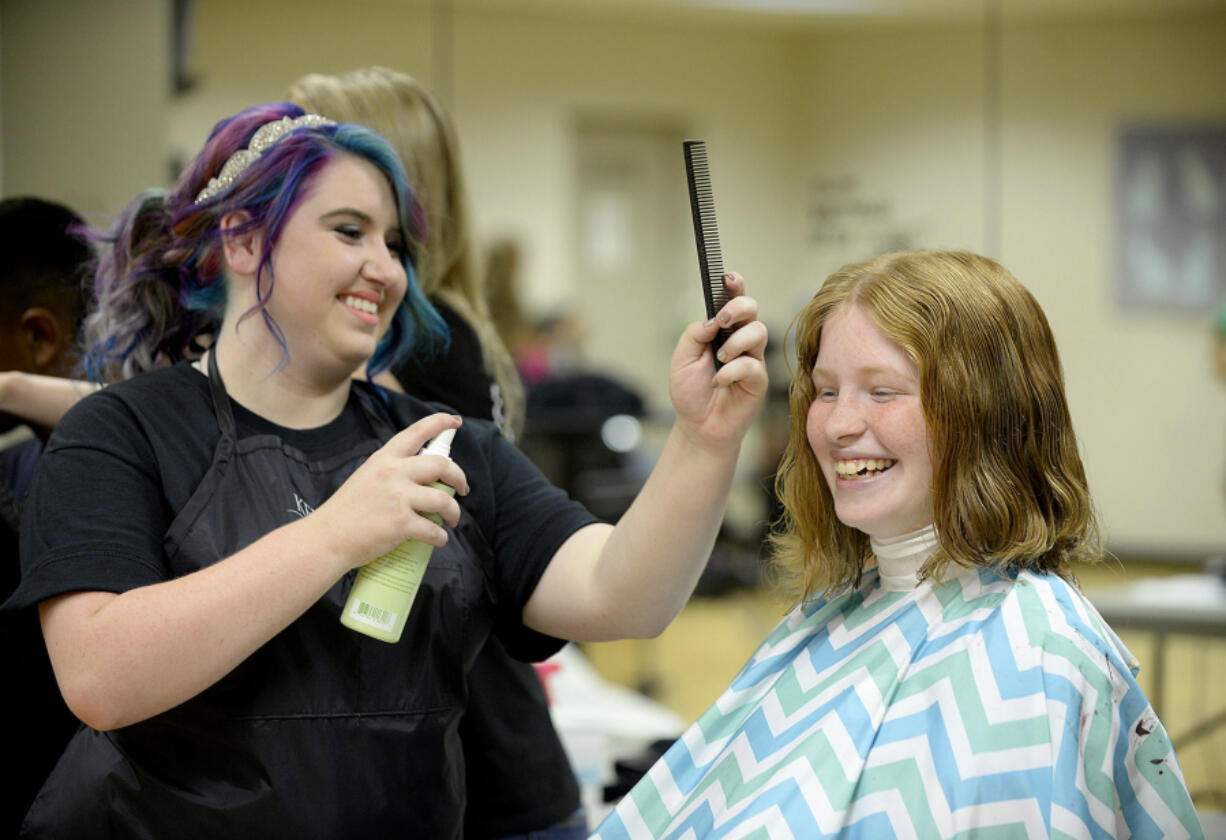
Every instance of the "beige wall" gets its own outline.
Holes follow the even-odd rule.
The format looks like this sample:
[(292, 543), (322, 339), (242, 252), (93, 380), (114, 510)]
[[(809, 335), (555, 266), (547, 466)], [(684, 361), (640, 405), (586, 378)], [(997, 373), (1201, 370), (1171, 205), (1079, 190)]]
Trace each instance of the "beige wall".
[(0, 121), (2, 131), (3, 195), (36, 194), (65, 202), (92, 220), (103, 220), (140, 187), (160, 183), (167, 179), (167, 106), (170, 92), (167, 34), (170, 30), (168, 4), (157, 0), (111, 0), (105, 4), (89, 0), (5, 0), (0, 6)]
[[(726, 262), (749, 276), (779, 339), (788, 317), (831, 269), (847, 260), (901, 244), (987, 248), (984, 37), (978, 24), (783, 31), (503, 12), (456, 14), (449, 102), (459, 125), (478, 225), (484, 234), (514, 233), (525, 244), (527, 296), (539, 308), (582, 294), (584, 279), (575, 268), (576, 124), (584, 117), (665, 121), (709, 142)], [(1112, 543), (1123, 550), (1167, 549), (1195, 554), (1220, 547), (1226, 532), (1226, 390), (1211, 377), (1206, 319), (1121, 312), (1113, 301), (1111, 197), (1114, 133), (1122, 120), (1225, 117), (1226, 16), (1189, 19), (1029, 24), (1005, 21), (1001, 101), (1003, 124), (1002, 259), (1043, 302), (1062, 348), (1073, 407), (1092, 483)], [(170, 157), (196, 150), (213, 122), (245, 105), (280, 98), (288, 82), (302, 73), (385, 63), (434, 83), (440, 55), (431, 51), (432, 3), (198, 0), (193, 60), (201, 82), (191, 96), (166, 103), (164, 60), (147, 48), (169, 24), (156, 0), (94, 4), (79, 0), (5, 0), (0, 25), (4, 192), (39, 191), (85, 207), (115, 210), (140, 187), (161, 180)], [(624, 343), (675, 335), (679, 313), (639, 311), (625, 323)], [(603, 364), (625, 363), (617, 344), (603, 343), (590, 351)], [(676, 279), (680, 299), (691, 287), (698, 312), (695, 271)], [(635, 278), (627, 278), (627, 302), (635, 302)]]
[[(1063, 354), (1070, 399), (1094, 493), (1112, 544), (1123, 550), (1221, 551), (1226, 531), (1226, 388), (1215, 380), (1210, 361), (1209, 318), (1121, 310), (1115, 303), (1112, 198), (1116, 133), (1123, 122), (1226, 120), (1226, 17), (1203, 19), (1027, 24), (1007, 20), (1003, 30), (1002, 110), (1002, 253), (995, 255), (1031, 288), (1047, 312)], [(886, 207), (885, 219), (846, 213), (840, 219), (850, 241), (806, 246), (803, 276), (816, 280), (840, 264), (888, 246), (893, 236), (919, 246), (985, 248), (985, 50), (980, 27), (840, 31), (814, 37), (806, 66), (809, 152), (802, 169), (808, 179), (854, 183), (857, 197)]]
[[(454, 69), (448, 105), (458, 124), (477, 223), (487, 234), (520, 236), (527, 248), (525, 272), (530, 299), (544, 307), (575, 293), (578, 282), (573, 265), (574, 137), (577, 119), (591, 115), (638, 120), (667, 119), (706, 139), (720, 168), (715, 174), (726, 256), (733, 266), (754, 264), (759, 275), (781, 276), (789, 270), (799, 227), (791, 171), (780, 163), (798, 158), (800, 112), (789, 105), (802, 42), (770, 33), (740, 34), (725, 28), (697, 32), (677, 25), (606, 23), (502, 11), (459, 14), (454, 21)], [(288, 0), (250, 5), (236, 0), (212, 0), (198, 4), (195, 54), (202, 81), (199, 89), (173, 105), (172, 143), (184, 151), (198, 146), (215, 120), (251, 103), (279, 99), (290, 81), (307, 71), (334, 72), (371, 64), (389, 65), (431, 82), (435, 73), (429, 38), (433, 22), (427, 5), (375, 3), (356, 6), (375, 23), (349, 9), (340, 15), (334, 3)], [(284, 19), (298, 20), (288, 38)], [(232, 24), (241, 13), (245, 26)]]
[(1004, 258), (1046, 306), (1062, 350), (1074, 417), (1080, 431), (1091, 482), (1114, 543), (1123, 546), (1185, 545), (1222, 551), (1226, 533), (1226, 387), (1215, 379), (1210, 357), (1209, 317), (1176, 317), (1121, 311), (1114, 301), (1115, 245), (1111, 213), (1115, 133), (1122, 122), (1213, 119), (1226, 124), (1226, 17), (1210, 21), (1020, 28), (1007, 41)]

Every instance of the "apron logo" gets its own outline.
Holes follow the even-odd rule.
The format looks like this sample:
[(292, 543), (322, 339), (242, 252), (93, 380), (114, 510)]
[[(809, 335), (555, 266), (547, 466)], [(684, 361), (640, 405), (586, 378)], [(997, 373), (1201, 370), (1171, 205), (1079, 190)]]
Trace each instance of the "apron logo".
[(288, 512), (304, 518), (315, 510), (312, 506), (296, 493), (294, 493), (294, 501), (295, 507), (290, 509)]

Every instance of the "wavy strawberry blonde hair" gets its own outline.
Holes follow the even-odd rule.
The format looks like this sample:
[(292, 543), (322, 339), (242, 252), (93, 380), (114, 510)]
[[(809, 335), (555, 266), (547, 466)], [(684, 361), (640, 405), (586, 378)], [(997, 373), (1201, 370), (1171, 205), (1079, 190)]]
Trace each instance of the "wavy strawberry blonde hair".
[(796, 363), (790, 388), (790, 436), (775, 482), (785, 509), (772, 538), (776, 570), (806, 598), (855, 586), (871, 554), (868, 536), (836, 519), (833, 500), (806, 435), (806, 419), (815, 394), (811, 373), (819, 350), (823, 325), (844, 307), (857, 306), (914, 361), (919, 371), (921, 403), (932, 441), (933, 517), (940, 548), (921, 570), (921, 577), (941, 580), (950, 565), (1056, 573), (1073, 581), (1072, 562), (1096, 562), (1102, 555), (1101, 539), (1065, 396), (1062, 369), (1051, 329), (1037, 301), (1006, 269), (986, 257), (958, 251), (917, 251), (882, 255), (835, 271), (788, 328), (795, 334)]

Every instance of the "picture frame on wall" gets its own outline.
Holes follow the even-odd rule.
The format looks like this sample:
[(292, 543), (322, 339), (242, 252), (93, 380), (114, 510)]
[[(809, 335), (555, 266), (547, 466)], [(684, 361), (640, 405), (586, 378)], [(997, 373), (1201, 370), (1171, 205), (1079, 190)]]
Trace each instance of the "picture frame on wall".
[(1118, 300), (1123, 307), (1193, 312), (1202, 312), (1214, 308), (1226, 293), (1226, 124), (1180, 125), (1136, 124), (1123, 126), (1118, 133), (1118, 161), (1115, 202)]

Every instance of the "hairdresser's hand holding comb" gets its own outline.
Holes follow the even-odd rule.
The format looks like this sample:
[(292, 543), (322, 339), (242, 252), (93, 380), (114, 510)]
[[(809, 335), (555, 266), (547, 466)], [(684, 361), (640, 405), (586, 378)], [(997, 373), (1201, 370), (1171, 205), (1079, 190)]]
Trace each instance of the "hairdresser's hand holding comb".
[[(743, 294), (745, 285), (742, 277), (734, 272), (723, 277), (729, 300), (712, 321), (690, 324), (677, 345), (670, 368), (670, 395), (676, 409), (679, 430), (700, 446), (718, 448), (738, 445), (760, 407), (767, 390), (767, 375), (764, 359), (767, 337), (766, 325), (757, 320), (757, 301)], [(711, 342), (720, 328), (734, 329), (718, 351), (723, 366), (716, 372)]]
[[(741, 441), (766, 394), (767, 376), (763, 358), (767, 339), (766, 327), (757, 319), (757, 301), (743, 295), (744, 281), (732, 273), (725, 278), (729, 299), (712, 322), (691, 323), (679, 340), (670, 364), (670, 393), (678, 416), (649, 478), (631, 506), (614, 527), (595, 523), (579, 530), (559, 548), (524, 609), (524, 622), (535, 630), (582, 642), (658, 635), (684, 606), (711, 554), (732, 483)], [(722, 347), (724, 366), (716, 373), (710, 343), (721, 325), (734, 328)]]

